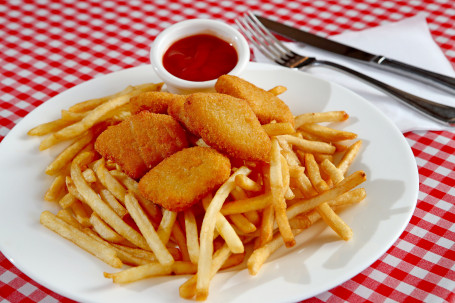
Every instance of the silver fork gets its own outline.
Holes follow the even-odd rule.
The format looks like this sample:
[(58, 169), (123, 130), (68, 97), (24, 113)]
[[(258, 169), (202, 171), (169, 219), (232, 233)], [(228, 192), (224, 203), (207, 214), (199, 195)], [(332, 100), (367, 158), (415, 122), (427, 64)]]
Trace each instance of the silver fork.
[(324, 60), (318, 60), (313, 57), (308, 57), (297, 54), (289, 49), (280, 41), (251, 13), (246, 13), (244, 16), (236, 20), (236, 24), (243, 33), (259, 51), (271, 60), (281, 65), (291, 68), (299, 69), (306, 66), (316, 66), (318, 65), (330, 67), (356, 77), (366, 82), (408, 106), (439, 122), (453, 126), (455, 123), (455, 108), (428, 100), (411, 94), (370, 77), (357, 71), (333, 62)]

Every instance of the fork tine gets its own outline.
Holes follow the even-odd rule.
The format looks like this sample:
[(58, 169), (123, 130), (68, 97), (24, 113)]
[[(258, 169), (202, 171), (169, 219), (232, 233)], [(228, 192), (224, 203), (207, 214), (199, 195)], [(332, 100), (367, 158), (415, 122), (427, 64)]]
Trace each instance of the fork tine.
[(241, 18), (237, 20), (234, 20), (239, 28), (243, 33), (252, 43), (255, 47), (259, 49), (261, 53), (262, 53), (268, 58), (273, 61), (275, 61), (277, 56), (276, 54), (272, 52), (267, 48), (264, 47), (264, 43), (261, 41), (259, 41), (259, 39), (255, 33), (254, 31), (246, 20), (246, 19)]
[(253, 44), (256, 47), (267, 57), (271, 60), (283, 65), (287, 61), (296, 55), (277, 39), (275, 37), (269, 30), (265, 28), (259, 20), (255, 17), (253, 13), (249, 12), (250, 13), (245, 14), (243, 18), (239, 18), (236, 22), (240, 29), (247, 37)]
[(263, 38), (278, 51), (282, 53), (284, 52), (288, 54), (292, 53), (292, 51), (288, 48), (271, 33), (256, 17), (252, 12), (247, 12), (248, 16), (251, 21), (253, 21), (253, 25), (258, 31)]

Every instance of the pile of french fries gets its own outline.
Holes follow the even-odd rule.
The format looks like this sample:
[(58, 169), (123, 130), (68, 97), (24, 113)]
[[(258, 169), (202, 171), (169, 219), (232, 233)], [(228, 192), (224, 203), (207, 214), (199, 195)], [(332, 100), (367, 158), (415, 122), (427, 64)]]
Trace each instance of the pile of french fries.
[[(272, 253), (282, 246), (291, 247), (295, 245), (297, 235), (321, 219), (343, 240), (350, 240), (354, 233), (336, 212), (346, 206), (358, 203), (366, 197), (365, 189), (356, 187), (367, 179), (363, 170), (348, 174), (349, 168), (361, 149), (361, 140), (357, 140), (356, 134), (326, 126), (348, 119), (348, 113), (341, 111), (302, 114), (295, 117), (295, 126), (288, 123), (272, 123), (262, 126), (272, 140), (271, 159), (269, 163), (244, 162), (233, 167), (231, 177), (214, 192), (209, 194), (193, 207), (181, 212), (175, 212), (163, 209), (142, 196), (138, 189), (138, 182), (125, 174), (117, 164), (100, 157), (94, 149), (94, 141), (100, 132), (131, 115), (128, 104), (130, 98), (143, 92), (160, 90), (162, 85), (152, 83), (129, 87), (117, 94), (78, 103), (62, 112), (61, 118), (38, 126), (29, 131), (30, 136), (45, 136), (40, 145), (41, 151), (66, 141), (67, 147), (47, 166), (45, 173), (55, 178), (43, 198), (59, 204), (61, 208), (56, 215), (46, 210), (41, 214), (40, 223), (115, 268), (129, 267), (114, 273), (104, 273), (105, 277), (122, 284), (161, 275), (192, 275), (179, 289), (180, 297), (205, 301), (209, 292), (210, 281), (218, 271), (232, 266), (247, 267), (250, 275), (256, 275)], [(287, 88), (278, 86), (269, 90), (276, 95), (282, 93)], [(205, 145), (201, 139), (194, 144)]]

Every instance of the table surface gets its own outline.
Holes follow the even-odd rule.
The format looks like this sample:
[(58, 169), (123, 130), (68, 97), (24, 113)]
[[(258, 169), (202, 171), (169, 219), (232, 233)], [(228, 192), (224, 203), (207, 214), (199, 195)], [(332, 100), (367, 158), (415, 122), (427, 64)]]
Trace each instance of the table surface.
[[(312, 1), (260, 0), (240, 1), (208, 0), (200, 1), (185, 0), (131, 1), (13, 1), (0, 3), (0, 136), (0, 142), (22, 118), (45, 101), (71, 87), (100, 75), (148, 63), (149, 46), (158, 33), (173, 23), (190, 18), (209, 18), (222, 20), (230, 24), (247, 10), (266, 15), (321, 35), (328, 36), (351, 30), (360, 30), (395, 21), (421, 13), (426, 14), (431, 34), (455, 68), (455, 4), (454, 0), (414, 1), (345, 0), (341, 1), (316, 0)], [(391, 300), (401, 302), (455, 302), (455, 205), (455, 171), (455, 132), (441, 131), (429, 131), (422, 133), (409, 132), (404, 134), (416, 158), (419, 173), (420, 189), (416, 210), (408, 226), (398, 240), (380, 259), (350, 280), (307, 301), (310, 302), (355, 302)], [(0, 253), (0, 302), (43, 302), (70, 301), (30, 279)]]

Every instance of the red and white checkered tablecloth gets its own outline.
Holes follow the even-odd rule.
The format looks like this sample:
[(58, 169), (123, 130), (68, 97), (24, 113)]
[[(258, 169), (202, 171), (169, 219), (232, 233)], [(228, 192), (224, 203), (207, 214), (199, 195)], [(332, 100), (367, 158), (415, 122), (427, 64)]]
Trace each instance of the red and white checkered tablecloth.
[[(340, 1), (318, 0), (259, 0), (237, 1), (218, 0), (140, 1), (102, 1), (70, 0), (62, 1), (40, 0), (30, 1), (8, 0), (0, 2), (0, 142), (25, 115), (50, 98), (80, 83), (101, 75), (148, 63), (149, 45), (161, 30), (176, 22), (190, 18), (214, 18), (233, 24), (237, 17), (248, 9), (264, 15), (272, 15), (280, 20), (325, 36), (337, 34), (347, 30), (359, 30), (398, 20), (425, 12), (434, 39), (455, 68), (455, 0), (344, 0)], [(455, 302), (455, 172), (455, 131), (431, 131), (423, 133), (406, 133), (405, 136), (416, 158), (420, 179), (420, 189), (416, 210), (408, 226), (397, 242), (378, 260), (368, 268), (350, 280), (307, 301), (310, 302), (381, 302), (387, 300), (401, 302)], [(31, 280), (0, 253), (0, 302), (40, 302), (71, 301)]]

